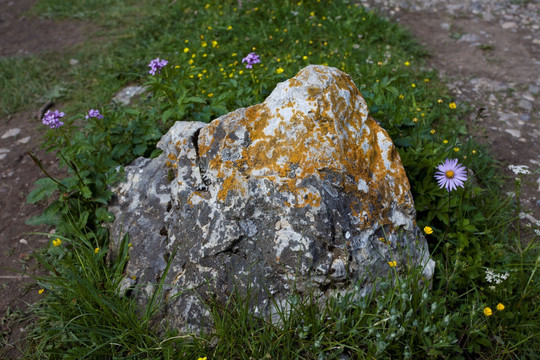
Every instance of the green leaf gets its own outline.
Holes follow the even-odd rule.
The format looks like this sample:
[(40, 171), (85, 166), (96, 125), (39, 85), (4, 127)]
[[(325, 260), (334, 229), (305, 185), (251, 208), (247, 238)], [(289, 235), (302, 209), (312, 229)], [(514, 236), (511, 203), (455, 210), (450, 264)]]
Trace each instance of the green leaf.
[(396, 139), (394, 141), (395, 146), (405, 147), (409, 147), (412, 146), (413, 142), (413, 139), (410, 137), (406, 137), (402, 138)]
[(92, 191), (86, 186), (82, 186), (80, 190), (82, 196), (86, 199), (90, 199), (92, 196)]
[(136, 116), (140, 115), (140, 111), (138, 110), (133, 109), (129, 108), (124, 110), (126, 114), (128, 114)]
[(98, 220), (101, 221), (106, 222), (110, 222), (114, 221), (115, 217), (114, 216), (111, 212), (107, 211), (105, 207), (101, 207), (96, 210), (95, 214)]
[(56, 189), (57, 191), (58, 185), (52, 179), (48, 178), (43, 178), (36, 181), (34, 184), (38, 186), (28, 194), (27, 199), (27, 203), (35, 203), (39, 201), (45, 197), (51, 196)]
[(133, 154), (137, 156), (139, 156), (143, 155), (146, 150), (147, 147), (146, 144), (138, 144), (133, 150)]
[(388, 91), (396, 96), (400, 95), (399, 94), (399, 92), (397, 88), (393, 86), (387, 86), (386, 89)]
[(89, 216), (89, 212), (88, 211), (84, 211), (80, 216), (78, 221), (78, 225), (81, 229), (85, 227), (88, 221)]
[(152, 159), (156, 158), (163, 153), (163, 150), (162, 150), (158, 148), (155, 149), (151, 152), (150, 157)]
[(130, 147), (130, 144), (126, 143), (122, 143), (120, 144), (116, 144), (113, 148), (111, 155), (113, 158), (117, 158), (121, 157), (126, 154)]
[(207, 102), (203, 99), (199, 97), (190, 97), (186, 99), (186, 103), (204, 103)]
[(60, 218), (59, 214), (47, 213), (44, 212), (43, 214), (30, 218), (25, 221), (25, 224), (33, 226), (41, 225), (44, 224), (48, 225), (52, 225), (54, 226), (58, 224)]

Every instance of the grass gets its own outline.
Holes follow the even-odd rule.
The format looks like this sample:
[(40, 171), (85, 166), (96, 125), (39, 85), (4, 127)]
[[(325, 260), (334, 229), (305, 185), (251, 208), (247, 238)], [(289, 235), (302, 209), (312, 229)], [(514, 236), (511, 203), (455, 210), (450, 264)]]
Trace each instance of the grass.
[[(468, 136), (466, 124), (461, 120), (468, 109), (465, 103), (452, 106), (453, 100), (435, 72), (424, 69), (424, 52), (403, 29), (348, 1), (244, 1), (241, 9), (236, 1), (208, 1), (203, 3), (193, 0), (162, 2), (91, 0), (79, 2), (41, 0), (32, 13), (54, 18), (93, 19), (99, 38), (46, 62), (35, 56), (1, 60), (2, 107), (9, 114), (34, 102), (52, 96), (62, 103), (65, 125), (56, 130), (45, 130), (44, 146), (58, 154), (60, 163), (69, 169), (66, 179), (41, 179), (28, 198), (33, 203), (52, 196), (54, 200), (42, 216), (29, 221), (53, 225), (57, 231), (38, 258), (50, 275), (37, 279), (44, 298), (34, 307), (38, 322), (29, 339), (26, 358), (112, 358), (125, 359), (269, 358), (331, 359), (346, 355), (352, 358), (485, 358), (533, 359), (540, 352), (538, 261), (538, 223), (526, 228), (518, 225), (520, 181), (514, 198), (501, 198), (499, 168), (484, 148)], [(159, 307), (159, 293), (154, 304), (142, 310), (129, 296), (121, 296), (123, 270), (129, 251), (129, 239), (122, 240), (122, 252), (114, 261), (108, 256), (109, 236), (105, 224), (112, 220), (106, 206), (112, 194), (107, 188), (122, 177), (116, 170), (139, 156), (156, 156), (155, 143), (176, 120), (208, 121), (227, 112), (262, 101), (279, 82), (291, 77), (308, 64), (326, 64), (349, 73), (369, 105), (370, 113), (383, 125), (397, 146), (411, 184), (419, 226), (434, 229), (427, 237), (437, 267), (431, 287), (419, 283), (420, 270), (392, 271), (379, 283), (380, 291), (359, 299), (350, 294), (335, 298), (320, 310), (311, 296), (291, 296), (288, 306), (295, 310), (281, 313), (281, 327), (256, 317), (247, 308), (249, 294), (236, 294), (228, 305), (209, 304), (216, 326), (213, 334), (182, 334), (155, 326), (153, 319)], [(436, 186), (434, 168), (446, 158), (456, 158), (474, 173), (463, 188), (450, 194)], [(111, 97), (120, 88), (129, 83), (146, 84), (152, 90), (130, 107), (108, 105)], [(148, 63), (156, 57), (170, 61), (157, 76), (148, 75)], [(240, 61), (251, 51), (260, 55), (262, 61), (250, 71)], [(80, 121), (89, 109), (99, 109), (104, 118)], [(79, 65), (66, 67), (69, 58), (79, 59)]]

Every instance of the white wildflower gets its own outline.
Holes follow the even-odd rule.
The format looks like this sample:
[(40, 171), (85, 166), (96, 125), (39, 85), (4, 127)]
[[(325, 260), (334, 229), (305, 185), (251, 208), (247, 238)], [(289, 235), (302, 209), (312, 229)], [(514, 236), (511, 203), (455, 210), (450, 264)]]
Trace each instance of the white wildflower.
[(508, 278), (509, 274), (508, 272), (502, 273), (496, 273), (490, 269), (486, 269), (486, 273), (485, 277), (487, 282), (491, 283), (495, 283), (497, 285)]
[(521, 175), (519, 174), (527, 175), (531, 174), (531, 171), (530, 171), (528, 166), (526, 165), (509, 165), (509, 167), (508, 168), (513, 171), (515, 175)]

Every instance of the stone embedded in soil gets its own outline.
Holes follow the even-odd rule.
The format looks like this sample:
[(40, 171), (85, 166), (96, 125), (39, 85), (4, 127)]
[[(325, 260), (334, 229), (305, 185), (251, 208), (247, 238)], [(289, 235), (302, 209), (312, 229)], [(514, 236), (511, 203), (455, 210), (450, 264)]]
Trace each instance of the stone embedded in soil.
[(514, 137), (518, 138), (521, 137), (521, 132), (519, 130), (513, 129), (505, 129), (505, 133), (506, 132), (513, 136)]
[(517, 28), (517, 24), (514, 22), (503, 22), (505, 23), (501, 23), (503, 24), (501, 25), (503, 29), (512, 29)]
[(9, 154), (10, 150), (5, 148), (0, 148), (0, 160), (4, 159), (5, 157), (6, 159), (7, 154), (8, 152)]
[(147, 87), (143, 86), (127, 86), (121, 90), (113, 97), (112, 102), (115, 103), (119, 103), (126, 106), (130, 104), (133, 97), (143, 94), (147, 89)]
[(31, 136), (27, 136), (27, 137), (22, 138), (16, 141), (18, 142), (15, 143), (20, 144), (24, 144), (28, 143), (31, 138)]
[(11, 137), (17, 136), (20, 132), (21, 131), (20, 128), (13, 128), (7, 131), (2, 135), (1, 139), (5, 139)]
[(524, 99), (521, 99), (518, 103), (518, 107), (519, 107), (527, 111), (531, 111), (533, 106), (532, 103)]
[[(242, 296), (249, 286), (252, 297), (249, 309), (264, 316), (277, 315), (273, 300), (283, 304), (293, 287), (302, 292), (312, 290), (322, 300), (337, 292), (351, 290), (357, 281), (361, 281), (359, 295), (372, 288), (374, 278), (387, 275), (390, 269), (387, 262), (395, 259), (399, 269), (409, 263), (426, 265), (425, 276), (431, 278), (435, 264), (429, 258), (426, 241), (415, 223), (415, 212), (408, 181), (398, 154), (386, 132), (369, 116), (366, 104), (350, 77), (337, 69), (321, 66), (309, 66), (287, 81), (279, 84), (265, 102), (227, 114), (208, 124), (192, 122), (177, 122), (158, 144), (164, 153), (155, 159), (139, 159), (125, 169), (127, 181), (114, 188), (116, 195), (110, 208), (116, 218), (112, 228), (112, 238), (118, 241), (126, 231), (133, 245), (126, 270), (128, 277), (137, 279), (135, 297), (142, 305), (147, 303), (156, 287), (156, 282), (164, 276), (166, 305), (163, 314), (174, 327), (182, 330), (199, 329), (201, 320), (211, 321), (203, 300), (216, 299), (223, 302), (237, 289)], [(172, 258), (170, 272), (164, 275), (167, 260)]]

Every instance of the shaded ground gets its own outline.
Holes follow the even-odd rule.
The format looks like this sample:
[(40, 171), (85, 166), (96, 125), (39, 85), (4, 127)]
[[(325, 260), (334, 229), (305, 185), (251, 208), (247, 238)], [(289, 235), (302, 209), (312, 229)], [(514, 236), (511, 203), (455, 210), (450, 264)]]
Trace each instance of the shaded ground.
[[(445, 11), (450, 7), (400, 8), (398, 4), (409, 3), (404, 0), (366, 0), (362, 2), (379, 8), (409, 28), (428, 48), (433, 55), (429, 63), (446, 77), (458, 101), (470, 101), (475, 108), (486, 107), (488, 116), (475, 123), (470, 122), (472, 131), (491, 148), (497, 159), (506, 164), (528, 164), (533, 171), (540, 166), (540, 120), (536, 99), (540, 90), (539, 42), (535, 42), (534, 26), (508, 25), (514, 20), (501, 17), (499, 12), (482, 17), (464, 12)], [(23, 224), (26, 219), (41, 212), (40, 206), (26, 205), (25, 200), (34, 182), (43, 176), (25, 152), (29, 150), (36, 152), (45, 163), (54, 168), (53, 158), (44, 154), (39, 148), (43, 129), (36, 113), (38, 108), (0, 119), (0, 209), (0, 294), (0, 358), (17, 358), (21, 355), (17, 348), (21, 346), (29, 320), (25, 320), (27, 309), (26, 303), (33, 303), (39, 297), (37, 287), (29, 276), (11, 272), (7, 268), (32, 274), (35, 270), (28, 261), (30, 253), (48, 243), (46, 237), (27, 233), (39, 230)], [(59, 51), (82, 41), (87, 37), (86, 24), (75, 21), (62, 22), (24, 17), (24, 13), (38, 0), (0, 0), (0, 56), (35, 54), (46, 50)], [(540, 174), (528, 178), (524, 188), (524, 205), (536, 219), (540, 218)], [(438, 3), (455, 5), (459, 0), (439, 1)], [(533, 10), (538, 9), (537, 2), (530, 2)], [(438, 0), (425, 0), (424, 3), (435, 4)], [(530, 11), (530, 6), (523, 10)]]

